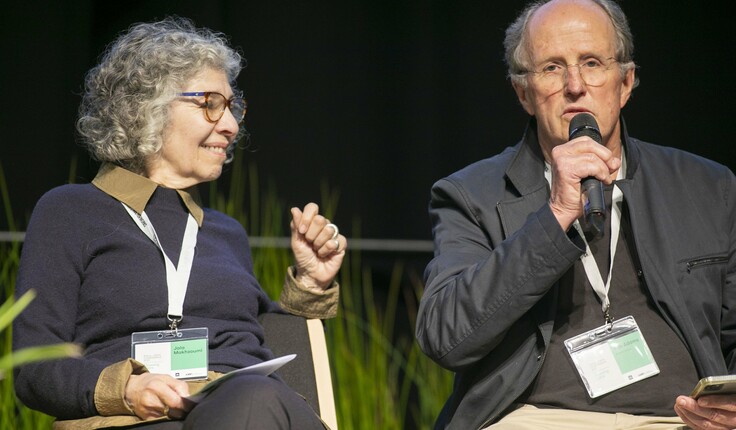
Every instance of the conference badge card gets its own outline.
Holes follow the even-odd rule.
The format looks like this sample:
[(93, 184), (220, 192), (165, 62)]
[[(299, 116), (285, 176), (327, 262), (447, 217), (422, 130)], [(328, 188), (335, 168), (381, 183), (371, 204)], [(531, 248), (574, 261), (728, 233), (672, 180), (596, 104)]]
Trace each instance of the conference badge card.
[(133, 333), (131, 337), (131, 354), (132, 358), (143, 363), (150, 372), (167, 374), (178, 379), (206, 379), (208, 368), (208, 328), (193, 328), (189, 329), (168, 330)]

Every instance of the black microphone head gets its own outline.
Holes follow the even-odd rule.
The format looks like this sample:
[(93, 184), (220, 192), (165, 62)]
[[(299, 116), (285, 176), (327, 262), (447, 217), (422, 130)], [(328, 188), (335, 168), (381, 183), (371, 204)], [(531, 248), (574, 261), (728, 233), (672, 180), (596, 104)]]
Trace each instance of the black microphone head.
[(569, 127), (569, 140), (582, 136), (588, 136), (598, 143), (602, 143), (602, 139), (598, 125), (594, 117), (588, 113), (581, 113), (574, 116), (571, 121)]

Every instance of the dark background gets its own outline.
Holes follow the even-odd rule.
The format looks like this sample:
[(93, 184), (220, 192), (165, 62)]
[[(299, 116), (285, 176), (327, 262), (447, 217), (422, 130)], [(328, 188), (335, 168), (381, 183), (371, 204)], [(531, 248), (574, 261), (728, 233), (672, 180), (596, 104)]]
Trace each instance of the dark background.
[[(93, 179), (97, 166), (75, 142), (74, 124), (84, 72), (95, 64), (106, 44), (132, 23), (177, 14), (229, 35), (234, 46), (240, 47), (249, 64), (238, 81), (250, 103), (246, 123), (257, 151), (236, 154), (255, 162), (263, 182), (272, 179), (287, 206), (320, 200), (320, 184), (324, 181), (341, 191), (335, 223), (346, 226), (359, 217), (364, 238), (431, 239), (431, 232), (426, 211), (429, 189), (434, 181), (474, 161), (492, 155), (519, 139), (527, 119), (506, 79), (501, 50), (504, 30), (523, 4), (516, 1), (226, 1), (83, 1), (3, 2), (0, 32), (2, 98), (0, 160), (8, 185), (17, 228), (23, 230), (35, 201), (48, 189), (68, 182), (71, 160), (77, 158), (75, 183)], [(648, 1), (623, 0), (635, 38), (641, 84), (624, 111), (631, 134), (645, 140), (689, 150), (736, 168), (731, 127), (734, 93), (734, 23), (725, 10), (726, 2)], [(0, 231), (7, 227), (6, 217), (1, 215)]]

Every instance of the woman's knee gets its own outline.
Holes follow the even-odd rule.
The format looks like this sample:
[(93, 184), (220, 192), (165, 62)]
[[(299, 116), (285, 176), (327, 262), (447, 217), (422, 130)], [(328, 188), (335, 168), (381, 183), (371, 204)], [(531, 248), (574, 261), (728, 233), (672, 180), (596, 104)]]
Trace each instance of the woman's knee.
[(239, 429), (248, 428), (281, 429), (297, 428), (302, 429), (324, 429), (319, 420), (306, 401), (285, 384), (274, 378), (255, 375), (238, 375), (219, 386), (191, 411), (186, 420), (185, 429), (215, 428), (222, 429)]
[(211, 394), (214, 395), (219, 391), (220, 401), (227, 398), (236, 403), (249, 403), (254, 401), (261, 402), (271, 402), (286, 397), (299, 396), (284, 383), (274, 378), (260, 375), (238, 375), (220, 386)]

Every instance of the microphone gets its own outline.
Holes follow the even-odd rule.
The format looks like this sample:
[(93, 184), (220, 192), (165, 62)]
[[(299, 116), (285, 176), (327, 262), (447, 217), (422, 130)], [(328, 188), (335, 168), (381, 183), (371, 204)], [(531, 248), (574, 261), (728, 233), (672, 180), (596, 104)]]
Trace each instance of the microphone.
[[(583, 229), (587, 240), (601, 238), (604, 233), (604, 229), (606, 213), (603, 184), (594, 177), (587, 177), (581, 181), (582, 192), (584, 196), (584, 222)], [(572, 118), (569, 127), (569, 140), (582, 136), (588, 136), (596, 142), (602, 144), (602, 138), (599, 128), (595, 119), (591, 114), (585, 113), (580, 113)]]

